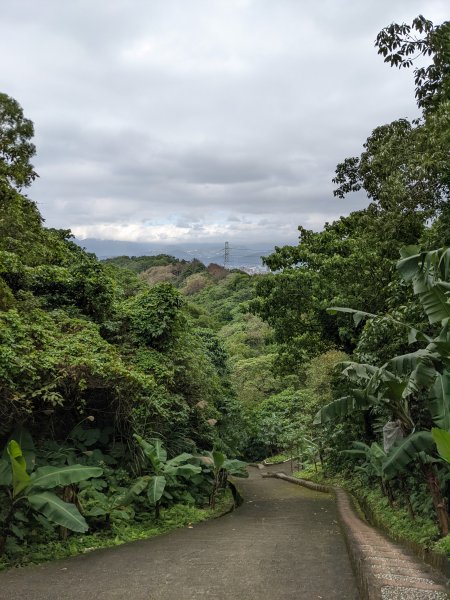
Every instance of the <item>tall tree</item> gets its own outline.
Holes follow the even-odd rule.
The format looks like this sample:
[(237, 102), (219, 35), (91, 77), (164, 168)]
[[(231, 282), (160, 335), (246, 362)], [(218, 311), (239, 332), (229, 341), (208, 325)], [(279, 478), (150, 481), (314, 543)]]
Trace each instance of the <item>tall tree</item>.
[(416, 90), (417, 105), (426, 112), (435, 110), (437, 105), (446, 100), (450, 100), (450, 21), (446, 21), (439, 25), (435, 25), (424, 17), (420, 15), (413, 20), (411, 25), (393, 23), (378, 33), (375, 45), (378, 49), (378, 53), (384, 57), (384, 61), (393, 66), (400, 68), (410, 68), (418, 58), (431, 57), (431, 63), (426, 66), (416, 67), (414, 71)]
[(0, 183), (7, 183), (19, 189), (29, 186), (38, 176), (30, 162), (36, 151), (35, 146), (31, 141), (34, 135), (34, 127), (32, 121), (24, 117), (23, 110), (17, 101), (4, 93), (0, 93)]
[[(376, 128), (368, 138), (360, 156), (347, 158), (337, 166), (334, 181), (336, 185), (335, 196), (342, 199), (349, 193), (365, 190), (370, 203), (367, 208), (325, 225), (323, 232), (317, 233), (300, 228), (299, 246), (279, 248), (265, 261), (272, 270), (282, 271), (260, 282), (254, 310), (274, 328), (276, 339), (281, 348), (279, 362), (287, 373), (309, 357), (320, 353), (335, 345), (342, 345), (347, 352), (354, 348), (355, 339), (344, 320), (331, 324), (325, 309), (334, 304), (383, 313), (392, 306), (393, 285), (399, 281), (394, 266), (402, 246), (414, 244), (426, 237), (429, 222), (435, 222), (430, 240), (435, 244), (443, 244), (448, 239), (450, 172), (450, 102), (447, 95), (449, 72), (448, 50), (449, 22), (436, 26), (419, 16), (411, 26), (394, 24), (379, 33), (376, 44), (386, 61), (393, 65), (406, 67), (413, 64), (413, 50), (430, 57), (431, 65), (415, 70), (418, 103), (424, 110), (424, 116), (412, 122), (403, 118)], [(422, 38), (415, 37), (416, 33), (423, 34)]]

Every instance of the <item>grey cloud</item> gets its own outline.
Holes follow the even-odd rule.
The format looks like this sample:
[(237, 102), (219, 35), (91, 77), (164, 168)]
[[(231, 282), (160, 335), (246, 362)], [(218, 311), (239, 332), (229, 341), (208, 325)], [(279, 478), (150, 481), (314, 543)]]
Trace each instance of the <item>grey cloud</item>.
[[(264, 235), (276, 243), (295, 238), (297, 223), (319, 228), (323, 223), (368, 203), (361, 194), (340, 202), (333, 198), (331, 181), (336, 163), (361, 151), (362, 143), (375, 126), (403, 116), (415, 117), (412, 72), (391, 70), (376, 53), (372, 43), (379, 29), (393, 21), (407, 21), (425, 10), (419, 0), (368, 0), (364, 2), (325, 0), (321, 2), (289, 0), (190, 0), (188, 11), (184, 0), (105, 0), (62, 3), (55, 0), (20, 0), (3, 6), (0, 27), (0, 63), (4, 91), (17, 98), (36, 125), (36, 167), (41, 176), (29, 193), (39, 204), (48, 225), (77, 228), (96, 227), (99, 235), (145, 236), (146, 227), (162, 237), (179, 233), (196, 239), (229, 236), (259, 243)], [(445, 17), (444, 0), (429, 0), (425, 16), (439, 21)]]

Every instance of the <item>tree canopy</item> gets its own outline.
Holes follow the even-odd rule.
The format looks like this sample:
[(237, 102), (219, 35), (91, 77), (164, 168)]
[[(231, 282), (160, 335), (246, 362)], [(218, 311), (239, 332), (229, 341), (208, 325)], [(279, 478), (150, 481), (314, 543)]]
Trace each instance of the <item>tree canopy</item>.
[(34, 145), (31, 141), (34, 135), (34, 126), (31, 120), (24, 117), (23, 110), (17, 101), (4, 93), (0, 93), (0, 183), (6, 183), (12, 185), (18, 189), (29, 186), (37, 176), (30, 161), (35, 154), (36, 150)]

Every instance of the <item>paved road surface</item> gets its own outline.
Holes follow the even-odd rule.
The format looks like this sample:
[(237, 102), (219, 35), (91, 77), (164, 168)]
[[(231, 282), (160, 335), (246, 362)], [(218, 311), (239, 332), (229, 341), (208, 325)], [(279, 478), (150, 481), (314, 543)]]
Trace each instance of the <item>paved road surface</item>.
[(0, 600), (204, 600), (358, 600), (358, 594), (342, 535), (339, 530), (334, 500), (329, 496), (275, 479), (263, 479), (257, 469), (250, 468), (250, 478), (239, 483), (246, 501), (239, 509), (224, 517), (154, 538), (99, 551), (41, 566), (9, 571), (0, 575)]

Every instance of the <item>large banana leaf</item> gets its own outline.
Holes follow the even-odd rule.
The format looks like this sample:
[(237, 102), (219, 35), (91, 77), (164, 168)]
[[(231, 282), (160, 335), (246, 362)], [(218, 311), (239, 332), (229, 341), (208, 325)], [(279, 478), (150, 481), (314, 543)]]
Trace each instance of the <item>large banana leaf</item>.
[(166, 478), (163, 476), (153, 476), (150, 480), (147, 491), (147, 496), (151, 504), (155, 505), (161, 498), (163, 494), (166, 484)]
[(445, 281), (448, 279), (450, 256), (449, 249), (443, 248), (431, 251), (421, 252), (419, 247), (411, 245), (400, 249), (401, 260), (397, 264), (397, 268), (400, 272), (406, 281), (414, 281), (418, 274), (427, 279), (427, 287), (433, 284), (440, 278)]
[(439, 455), (445, 460), (450, 463), (450, 432), (442, 429), (434, 428), (432, 430), (432, 436), (436, 444), (438, 451)]
[(59, 467), (47, 466), (39, 468), (31, 475), (30, 482), (31, 489), (51, 489), (57, 487), (69, 485), (75, 483), (94, 477), (98, 477), (102, 475), (103, 471), (100, 467), (92, 467), (77, 464), (73, 465)]
[[(28, 430), (21, 426), (19, 426), (13, 430), (9, 438), (8, 442), (13, 440), (17, 442), (21, 449), (24, 458), (26, 462), (27, 470), (29, 473), (33, 470), (35, 463), (35, 456), (36, 456), (34, 443), (31, 435)], [(6, 446), (3, 458), (7, 457), (7, 448)]]
[(389, 367), (394, 376), (402, 378), (408, 377), (403, 383), (402, 397), (406, 398), (413, 394), (418, 394), (420, 391), (433, 385), (438, 373), (435, 363), (441, 364), (441, 360), (438, 352), (432, 350), (430, 345), (425, 349), (421, 349), (415, 352), (395, 357), (387, 362), (382, 368)]
[(183, 463), (185, 463), (193, 459), (193, 455), (188, 453), (181, 453), (175, 457), (169, 460), (168, 460), (166, 464), (172, 466), (177, 466)]
[[(397, 264), (398, 269), (406, 281), (412, 281), (414, 292), (418, 297), (428, 317), (430, 323), (436, 323), (450, 317), (450, 307), (448, 290), (445, 281), (448, 277), (449, 265), (449, 253), (448, 249), (419, 253), (417, 247), (409, 246), (401, 250), (402, 259)], [(442, 277), (443, 281), (438, 280)]]
[(420, 250), (419, 246), (413, 245), (409, 245), (401, 248), (400, 251), (401, 259), (397, 263), (397, 268), (400, 272), (405, 280), (408, 281), (412, 280), (417, 271), (420, 258)]
[(224, 461), (223, 468), (230, 474), (239, 477), (248, 477), (247, 465), (245, 462), (235, 459), (227, 459)]
[(412, 434), (395, 445), (386, 457), (383, 463), (383, 473), (386, 478), (390, 479), (402, 471), (410, 463), (418, 458), (420, 452), (424, 452), (427, 454), (431, 453), (435, 447), (431, 432), (427, 431), (422, 431)]
[(366, 457), (368, 451), (365, 451), (361, 449), (357, 449), (356, 448), (352, 449), (348, 449), (340, 451), (341, 454), (351, 455), (355, 455), (361, 457)]
[(376, 400), (373, 396), (369, 396), (360, 390), (354, 390), (354, 392), (359, 392), (358, 394), (342, 397), (326, 405), (317, 412), (313, 424), (323, 424), (334, 419), (352, 414), (356, 409), (366, 409), (373, 405)]
[(389, 380), (384, 382), (383, 383), (382, 390), (379, 390), (382, 392), (382, 396), (387, 398), (388, 400), (398, 402), (403, 399), (406, 386), (406, 383), (395, 380)]
[(349, 454), (364, 456), (366, 456), (370, 451), (370, 446), (362, 442), (356, 441), (355, 441), (351, 443), (353, 447), (354, 448), (341, 451), (342, 453)]
[(201, 473), (202, 470), (200, 466), (196, 466), (191, 464), (186, 464), (182, 465), (179, 465), (176, 469), (175, 475), (180, 475), (189, 478), (197, 474)]
[(158, 438), (153, 438), (149, 440), (150, 444), (152, 444), (154, 448), (154, 450), (158, 459), (161, 463), (165, 463), (167, 460), (167, 453), (163, 445), (162, 441)]
[(385, 366), (395, 375), (401, 377), (410, 374), (416, 367), (420, 360), (426, 357), (432, 357), (436, 356), (427, 349), (421, 349), (415, 352), (397, 356), (388, 361)]
[(432, 288), (424, 292), (418, 294), (421, 303), (426, 313), (431, 324), (436, 323), (445, 319), (450, 318), (450, 311), (449, 294), (440, 284), (435, 284)]
[(443, 374), (438, 374), (428, 397), (428, 407), (435, 425), (440, 428), (446, 430), (450, 430), (450, 371), (446, 370)]
[(352, 444), (353, 448), (341, 451), (344, 454), (355, 455), (367, 458), (367, 459), (376, 460), (383, 458), (387, 455), (386, 454), (379, 444), (375, 442), (370, 446), (364, 443), (360, 442), (353, 442)]
[(27, 495), (27, 499), (29, 503), (36, 511), (40, 512), (50, 521), (73, 531), (83, 533), (88, 530), (88, 526), (84, 518), (77, 509), (74, 504), (64, 502), (57, 496), (50, 492), (43, 491), (37, 492)]
[(15, 497), (19, 494), (29, 485), (30, 477), (27, 472), (26, 462), (21, 450), (20, 446), (15, 440), (11, 440), (7, 445), (7, 450), (10, 460), (12, 474), (13, 496)]
[(381, 370), (379, 368), (372, 365), (347, 361), (340, 364), (345, 367), (342, 372), (343, 375), (347, 376), (350, 380), (358, 383), (362, 380), (371, 380), (373, 376), (378, 374)]
[(373, 442), (370, 447), (370, 453), (372, 457), (376, 459), (383, 458), (386, 456), (386, 452), (384, 450), (377, 442)]
[(438, 336), (434, 338), (428, 346), (427, 349), (435, 355), (448, 360), (450, 357), (450, 319), (445, 319), (443, 322), (443, 326)]
[(417, 394), (422, 390), (430, 387), (435, 381), (438, 374), (434, 365), (429, 359), (423, 359), (423, 361), (419, 361), (414, 369), (408, 378), (403, 394), (405, 398), (413, 394)]
[(216, 469), (220, 469), (222, 468), (226, 458), (224, 454), (220, 451), (214, 450), (212, 453), (212, 457), (214, 461), (214, 468)]
[(150, 476), (142, 476), (144, 477), (139, 477), (129, 490), (131, 494), (135, 494), (138, 495), (144, 491), (148, 486), (150, 480)]
[(165, 463), (167, 459), (167, 454), (164, 448), (163, 448), (161, 440), (155, 438), (149, 441), (144, 440), (142, 437), (137, 434), (133, 434), (133, 436), (136, 440), (141, 448), (145, 456), (150, 462), (157, 473), (160, 472), (163, 463)]

